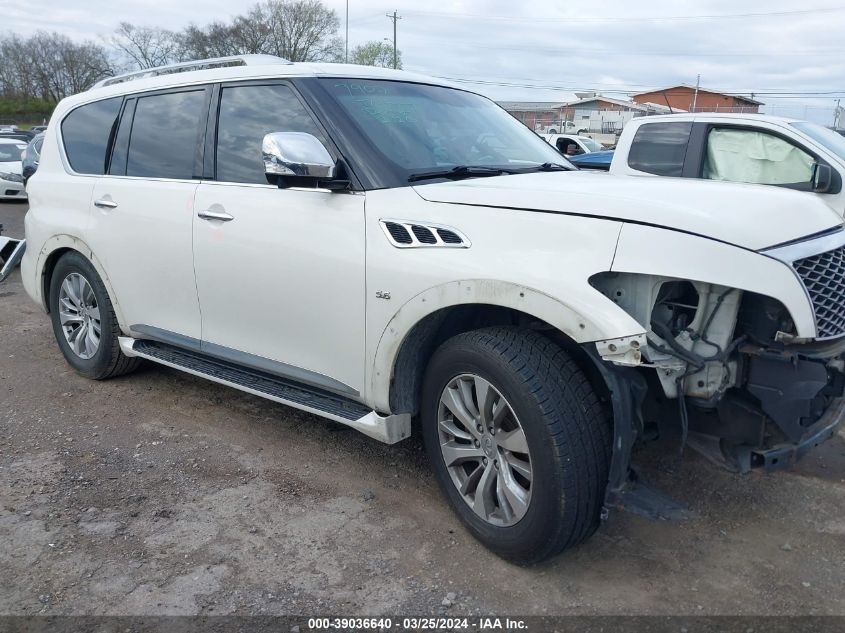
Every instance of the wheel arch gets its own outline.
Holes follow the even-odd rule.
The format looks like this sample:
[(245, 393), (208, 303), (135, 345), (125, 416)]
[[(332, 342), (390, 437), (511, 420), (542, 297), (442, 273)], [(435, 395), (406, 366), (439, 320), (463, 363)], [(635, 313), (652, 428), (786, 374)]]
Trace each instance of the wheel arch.
[(581, 343), (641, 333), (641, 328), (633, 319), (616, 317), (600, 322), (537, 290), (511, 283), (486, 280), (468, 280), (455, 282), (432, 288), (411, 299), (397, 311), (384, 330), (377, 346), (372, 369), (371, 389), (372, 399), (379, 410), (416, 414), (419, 409), (419, 395), (425, 368), (435, 349), (447, 339), (457, 334), (492, 325), (519, 325), (543, 331), (576, 356), (599, 388), (604, 389), (607, 383), (595, 372), (592, 362), (585, 355)]
[(46, 312), (50, 313), (49, 292), (53, 272), (57, 263), (62, 256), (69, 252), (76, 252), (83, 256), (92, 264), (103, 283), (107, 291), (121, 330), (126, 331), (124, 318), (109, 278), (100, 262), (88, 245), (82, 240), (74, 236), (68, 235), (56, 235), (46, 241), (38, 258), (36, 279), (38, 279), (37, 289), (40, 294), (40, 300)]

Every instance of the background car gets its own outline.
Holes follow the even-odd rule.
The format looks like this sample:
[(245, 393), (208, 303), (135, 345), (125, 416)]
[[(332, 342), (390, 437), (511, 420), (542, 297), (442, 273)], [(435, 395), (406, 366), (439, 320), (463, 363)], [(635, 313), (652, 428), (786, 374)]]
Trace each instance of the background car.
[(593, 152), (602, 151), (605, 147), (590, 137), (572, 134), (546, 134), (542, 136), (545, 140), (568, 158), (574, 156)]
[(35, 134), (42, 133), (47, 130), (47, 125), (36, 125), (38, 126), (33, 126), (30, 128), (30, 132), (37, 133)]
[(603, 150), (568, 157), (571, 162), (582, 169), (591, 169), (609, 171), (614, 153), (614, 150)]
[(32, 132), (21, 130), (13, 130), (11, 131), (0, 131), (0, 138), (8, 138), (26, 142), (27, 143), (36, 135)]
[(612, 160), (610, 171), (612, 175), (660, 176), (703, 179), (781, 187), (814, 193), (842, 216), (845, 211), (845, 140), (831, 129), (807, 121), (754, 113), (686, 113), (636, 118), (625, 126)]
[(29, 179), (37, 170), (40, 159), (40, 153), (44, 138), (44, 134), (40, 133), (33, 138), (21, 154), (22, 168), (22, 173), (24, 180), (25, 186)]
[(0, 200), (14, 199), (27, 200), (22, 173), (21, 153), (26, 149), (26, 144), (16, 139), (0, 138)]

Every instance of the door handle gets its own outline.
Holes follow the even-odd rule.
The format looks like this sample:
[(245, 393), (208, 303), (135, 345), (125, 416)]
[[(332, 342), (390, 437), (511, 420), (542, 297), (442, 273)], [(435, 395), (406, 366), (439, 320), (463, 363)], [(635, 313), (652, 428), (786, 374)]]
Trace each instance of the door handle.
[(102, 208), (113, 209), (118, 207), (117, 203), (109, 199), (104, 198), (97, 200), (93, 203), (95, 207)]
[(216, 220), (226, 222), (233, 220), (234, 216), (224, 211), (220, 211), (208, 209), (207, 210), (199, 211), (197, 215), (200, 218), (208, 220)]

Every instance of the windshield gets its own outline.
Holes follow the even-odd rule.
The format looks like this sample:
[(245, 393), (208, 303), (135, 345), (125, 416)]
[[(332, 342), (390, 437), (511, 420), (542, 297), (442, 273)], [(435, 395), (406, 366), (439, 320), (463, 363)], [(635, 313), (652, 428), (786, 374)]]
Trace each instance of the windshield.
[(586, 148), (587, 147), (590, 152), (595, 152), (605, 150), (604, 146), (589, 137), (578, 137)]
[(321, 83), (333, 99), (355, 124), (375, 151), (393, 167), (406, 180), (415, 175), (469, 166), (507, 170), (531, 168), (550, 163), (572, 167), (557, 151), (502, 109), (486, 98), (456, 89), (402, 82), (375, 80), (321, 79)]
[(21, 161), (21, 153), (26, 147), (26, 145), (0, 143), (0, 162), (17, 162)]
[(811, 138), (837, 156), (841, 159), (845, 161), (845, 138), (834, 131), (817, 124), (806, 122), (795, 122), (790, 124)]

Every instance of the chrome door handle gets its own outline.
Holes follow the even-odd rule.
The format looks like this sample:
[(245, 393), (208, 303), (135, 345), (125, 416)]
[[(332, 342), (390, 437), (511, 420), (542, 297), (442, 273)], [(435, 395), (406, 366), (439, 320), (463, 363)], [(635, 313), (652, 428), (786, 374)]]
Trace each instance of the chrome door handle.
[(109, 199), (99, 199), (93, 202), (95, 207), (113, 209), (118, 207), (117, 203)]
[(216, 220), (226, 222), (233, 220), (235, 217), (224, 211), (217, 211), (209, 209), (198, 212), (197, 217), (208, 220)]

